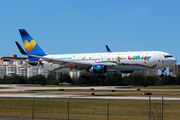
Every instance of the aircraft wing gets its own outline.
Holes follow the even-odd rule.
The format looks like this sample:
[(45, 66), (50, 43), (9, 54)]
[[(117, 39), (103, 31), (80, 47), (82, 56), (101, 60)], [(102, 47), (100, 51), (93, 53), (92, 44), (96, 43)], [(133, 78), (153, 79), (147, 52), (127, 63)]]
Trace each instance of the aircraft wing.
[(28, 61), (28, 58), (24, 57), (0, 57), (0, 59), (2, 59), (4, 61), (22, 61), (26, 63), (31, 63), (38, 64), (38, 61)]

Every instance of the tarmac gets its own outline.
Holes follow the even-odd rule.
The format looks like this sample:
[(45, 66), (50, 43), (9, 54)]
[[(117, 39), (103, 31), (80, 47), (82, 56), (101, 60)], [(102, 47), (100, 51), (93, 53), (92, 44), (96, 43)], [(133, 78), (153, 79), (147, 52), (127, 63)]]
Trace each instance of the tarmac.
[[(137, 89), (130, 88), (132, 87), (130, 86), (100, 86), (76, 87), (61, 87), (63, 86), (57, 87), (33, 87), (30, 85), (17, 85), (1, 84), (0, 87), (0, 92), (3, 92), (3, 94), (0, 94), (0, 98), (40, 98), (44, 99), (48, 98), (57, 99), (70, 99), (68, 98), (75, 99), (83, 99), (110, 100), (145, 100), (145, 101), (149, 100), (149, 96), (117, 96), (111, 96), (119, 93), (107, 92), (96, 92), (96, 93), (92, 90), (104, 90), (127, 91), (137, 91)], [(42, 93), (38, 93), (38, 91), (48, 91), (54, 90), (52, 91), (57, 90), (57, 91), (62, 90), (89, 90), (93, 92), (55, 92), (47, 93), (49, 92)], [(180, 101), (180, 97), (163, 97), (163, 100), (168, 101)], [(161, 92), (168, 91), (180, 91), (180, 90), (176, 90), (152, 89), (140, 89), (143, 91), (163, 91)], [(151, 100), (157, 101), (162, 100), (162, 97), (156, 96), (150, 96)], [(7, 92), (13, 92), (11, 93), (5, 93)], [(16, 93), (16, 92), (20, 92), (21, 93)], [(120, 93), (118, 94), (122, 94), (124, 93)], [(133, 93), (136, 94), (138, 93)]]

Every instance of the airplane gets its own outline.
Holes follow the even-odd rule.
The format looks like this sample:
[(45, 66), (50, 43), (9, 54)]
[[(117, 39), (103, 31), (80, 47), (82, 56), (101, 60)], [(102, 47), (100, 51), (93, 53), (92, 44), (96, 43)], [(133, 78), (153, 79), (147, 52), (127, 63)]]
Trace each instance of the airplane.
[[(19, 29), (20, 34), (26, 51), (23, 50), (23, 49), (18, 42), (15, 42), (20, 52), (24, 55), (28, 56), (28, 58), (22, 58), (23, 61), (32, 66), (41, 68), (53, 71), (84, 71), (85, 73), (89, 73), (89, 72), (97, 74), (98, 77), (104, 79), (106, 78), (105, 74), (109, 71), (118, 71), (124, 73), (132, 73), (134, 69), (135, 70), (146, 70), (161, 69), (162, 71), (161, 77), (162, 76), (163, 78), (164, 74), (163, 73), (166, 67), (169, 67), (175, 64), (177, 61), (173, 56), (168, 53), (160, 51), (150, 51), (120, 52), (111, 52), (111, 51), (107, 45), (106, 46), (108, 53), (94, 53), (72, 54), (59, 54), (51, 55), (44, 52), (34, 39), (31, 37), (25, 29)], [(81, 77), (85, 79), (91, 78), (87, 75), (82, 75)]]

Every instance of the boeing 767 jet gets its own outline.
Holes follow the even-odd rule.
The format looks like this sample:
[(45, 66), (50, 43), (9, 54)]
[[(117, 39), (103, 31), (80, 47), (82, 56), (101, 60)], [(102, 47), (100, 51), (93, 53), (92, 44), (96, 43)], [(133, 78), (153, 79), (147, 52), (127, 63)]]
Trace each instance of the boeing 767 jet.
[[(91, 72), (97, 74), (100, 78), (104, 79), (105, 78), (104, 74), (108, 71), (130, 72), (134, 70), (144, 70), (163, 69), (170, 66), (175, 64), (177, 60), (171, 55), (168, 53), (160, 51), (149, 51), (127, 52), (118, 52), (94, 53), (72, 54), (57, 54), (51, 55), (44, 52), (34, 39), (29, 35), (25, 29), (19, 29), (20, 34), (22, 38), (23, 44), (25, 48), (25, 52), (23, 49), (19, 44), (17, 41), (16, 43), (21, 53), (27, 56), (28, 56), (28, 58), (22, 60), (24, 61), (29, 65), (53, 71), (83, 71), (86, 73)], [(90, 76), (84, 75), (81, 77), (87, 78)], [(109, 51), (111, 50), (107, 47)]]

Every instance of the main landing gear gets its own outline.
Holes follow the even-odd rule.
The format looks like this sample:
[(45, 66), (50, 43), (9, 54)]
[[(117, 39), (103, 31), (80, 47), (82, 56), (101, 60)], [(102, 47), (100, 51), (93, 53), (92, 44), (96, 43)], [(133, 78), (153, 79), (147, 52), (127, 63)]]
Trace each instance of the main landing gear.
[(160, 70), (162, 71), (161, 77), (163, 77), (168, 74), (165, 72), (166, 68)]

